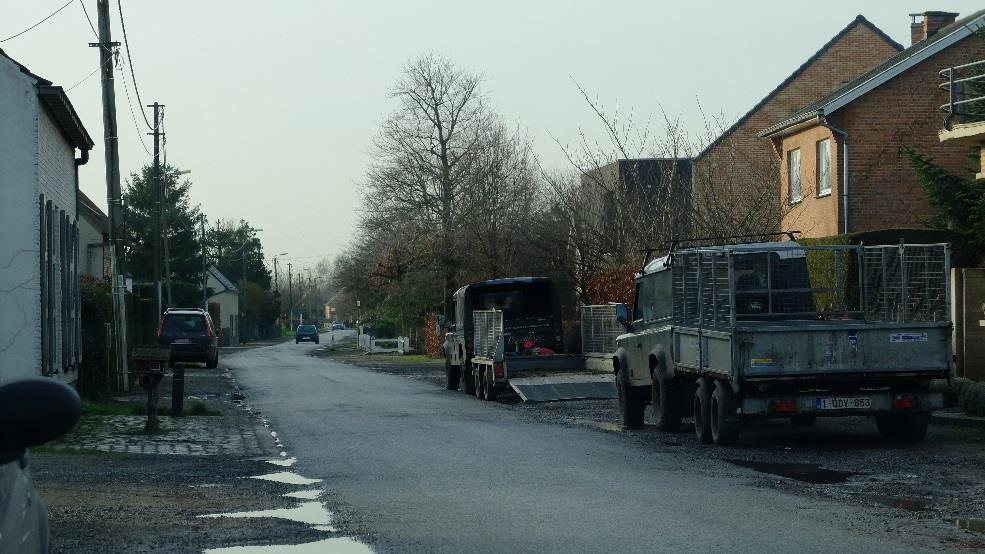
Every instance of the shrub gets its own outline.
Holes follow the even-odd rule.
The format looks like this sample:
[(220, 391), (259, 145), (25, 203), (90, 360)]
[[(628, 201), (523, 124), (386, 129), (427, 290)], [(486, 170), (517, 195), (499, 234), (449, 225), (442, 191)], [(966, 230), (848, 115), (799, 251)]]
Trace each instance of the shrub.
[(959, 397), (958, 405), (966, 414), (980, 416), (985, 416), (985, 382), (970, 383), (964, 386)]
[(943, 404), (945, 408), (953, 408), (959, 406), (959, 399), (964, 388), (973, 383), (970, 379), (958, 377), (954, 378), (949, 381), (944, 379), (931, 381), (931, 391), (943, 394)]

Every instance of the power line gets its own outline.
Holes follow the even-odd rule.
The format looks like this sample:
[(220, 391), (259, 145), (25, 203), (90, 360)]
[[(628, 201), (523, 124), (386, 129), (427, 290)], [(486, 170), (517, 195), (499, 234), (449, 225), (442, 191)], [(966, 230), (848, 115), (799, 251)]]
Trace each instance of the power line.
[(112, 58), (108, 58), (107, 61), (100, 65), (90, 73), (73, 85), (65, 90), (66, 93), (77, 87), (89, 79), (93, 75), (97, 72), (101, 70), (105, 64), (112, 60)]
[(128, 104), (132, 118), (133, 123), (141, 145), (148, 156), (152, 156), (144, 141), (142, 131), (136, 119), (129, 91), (129, 87), (125, 78), (125, 73), (121, 71), (120, 75), (125, 89)]
[(90, 17), (86, 8), (83, 0), (78, 0), (82, 8), (86, 18), (93, 33), (98, 42), (99, 37), (94, 25)]
[(127, 34), (122, 9), (122, 5), (121, 0), (118, 0), (118, 7), (121, 23), (121, 27), (124, 39), (124, 43), (127, 56), (128, 64), (130, 69), (132, 80), (141, 114), (147, 126), (152, 130), (154, 130), (154, 126), (150, 124), (150, 123), (143, 108), (144, 104), (140, 98), (139, 91), (132, 64), (132, 60), (127, 38)]
[(18, 33), (3, 39), (0, 39), (0, 43), (5, 42), (12, 39), (22, 35), (28, 32), (37, 27), (61, 11), (75, 0), (70, 0), (43, 19), (33, 25), (22, 31)]

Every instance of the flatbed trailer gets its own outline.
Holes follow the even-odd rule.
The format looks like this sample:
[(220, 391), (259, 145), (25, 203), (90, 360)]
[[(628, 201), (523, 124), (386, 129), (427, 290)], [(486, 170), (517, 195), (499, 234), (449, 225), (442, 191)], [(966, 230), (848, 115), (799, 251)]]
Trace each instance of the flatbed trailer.
[(950, 376), (949, 257), (947, 245), (837, 246), (802, 246), (793, 241), (682, 249), (648, 264), (638, 276), (637, 317), (617, 340), (619, 346), (613, 359), (624, 425), (639, 426), (646, 403), (652, 404), (657, 428), (676, 429), (683, 417), (694, 416), (695, 432), (703, 442), (734, 444), (743, 425), (757, 418), (790, 418), (795, 425), (811, 425), (817, 417), (857, 415), (874, 416), (880, 433), (893, 438), (916, 441), (925, 435), (930, 412), (941, 407), (942, 395), (930, 392), (930, 381)]

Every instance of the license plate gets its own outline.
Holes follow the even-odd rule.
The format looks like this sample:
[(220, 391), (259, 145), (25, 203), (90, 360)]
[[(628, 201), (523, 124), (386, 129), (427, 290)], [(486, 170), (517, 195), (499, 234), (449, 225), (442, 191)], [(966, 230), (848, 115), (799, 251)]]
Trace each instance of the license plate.
[(175, 339), (174, 341), (173, 339), (173, 344), (190, 344), (192, 340), (188, 339)]
[(824, 397), (815, 399), (815, 409), (820, 410), (840, 410), (863, 409), (871, 409), (871, 397)]

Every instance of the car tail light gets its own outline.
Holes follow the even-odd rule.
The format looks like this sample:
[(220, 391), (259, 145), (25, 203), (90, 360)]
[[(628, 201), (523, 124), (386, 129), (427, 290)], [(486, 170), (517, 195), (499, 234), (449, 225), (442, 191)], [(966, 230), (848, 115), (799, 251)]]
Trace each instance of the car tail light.
[(911, 409), (916, 408), (918, 404), (918, 401), (914, 394), (903, 393), (894, 395), (892, 403), (893, 409)]
[(206, 336), (211, 339), (215, 336), (211, 324), (206, 318), (205, 323)]
[(502, 378), (504, 375), (504, 369), (503, 364), (502, 362), (498, 362), (494, 364), (494, 374), (496, 378)]
[(156, 336), (159, 337), (161, 336), (163, 327), (164, 319), (163, 315), (159, 320), (159, 324), (156, 330)]
[(791, 413), (796, 412), (796, 401), (793, 399), (771, 399), (768, 408), (768, 412), (777, 413)]

